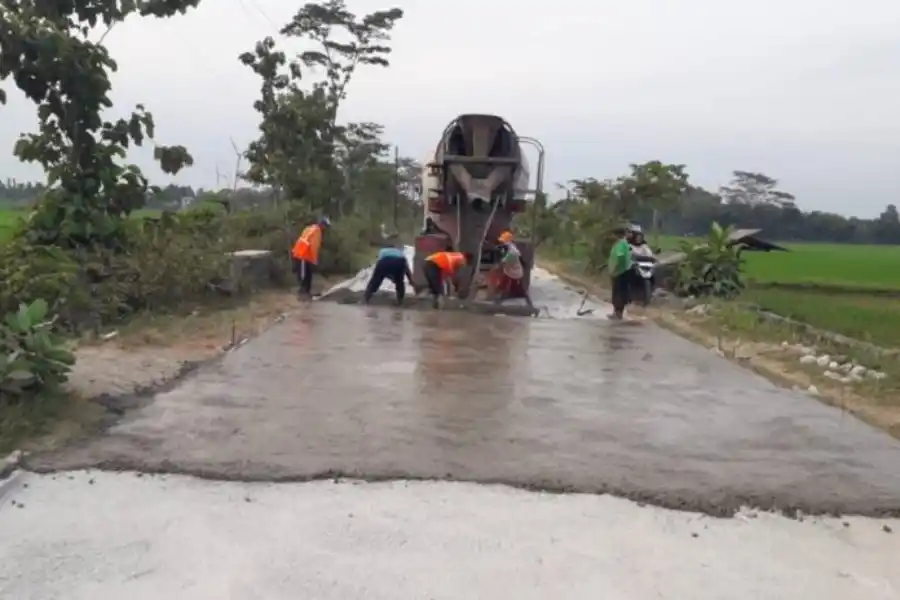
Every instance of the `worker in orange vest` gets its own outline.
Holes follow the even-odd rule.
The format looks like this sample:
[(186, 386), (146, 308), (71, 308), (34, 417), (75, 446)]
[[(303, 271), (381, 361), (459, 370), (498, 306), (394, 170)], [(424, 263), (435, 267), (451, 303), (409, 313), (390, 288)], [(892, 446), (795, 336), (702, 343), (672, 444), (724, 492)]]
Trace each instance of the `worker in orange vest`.
[(445, 283), (456, 275), (461, 268), (473, 262), (473, 255), (467, 252), (465, 253), (449, 251), (442, 251), (431, 254), (425, 259), (424, 268), (424, 275), (433, 299), (432, 304), (435, 309), (440, 308), (440, 299), (443, 294)]
[(330, 227), (331, 223), (329, 217), (322, 217), (315, 223), (305, 227), (292, 248), (292, 262), (299, 286), (299, 293), (311, 296), (311, 292), (313, 273), (319, 261), (319, 255), (324, 231)]

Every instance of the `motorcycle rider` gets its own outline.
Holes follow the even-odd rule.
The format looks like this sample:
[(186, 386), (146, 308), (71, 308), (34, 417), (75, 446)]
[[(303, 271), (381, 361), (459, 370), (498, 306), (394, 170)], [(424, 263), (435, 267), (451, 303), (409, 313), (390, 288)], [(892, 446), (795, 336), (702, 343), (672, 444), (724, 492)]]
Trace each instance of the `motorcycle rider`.
[(652, 249), (646, 240), (641, 226), (637, 224), (632, 224), (630, 227), (630, 237), (629, 242), (632, 247), (632, 252), (633, 256), (638, 256), (650, 258), (654, 258), (655, 256)]
[[(650, 265), (655, 265), (657, 260), (652, 249), (645, 239), (641, 225), (631, 224), (629, 242), (633, 259), (633, 275), (631, 283), (632, 289), (631, 299), (640, 299), (639, 304), (646, 306), (652, 295), (652, 291), (656, 284), (654, 270)], [(650, 278), (646, 277), (648, 267)]]

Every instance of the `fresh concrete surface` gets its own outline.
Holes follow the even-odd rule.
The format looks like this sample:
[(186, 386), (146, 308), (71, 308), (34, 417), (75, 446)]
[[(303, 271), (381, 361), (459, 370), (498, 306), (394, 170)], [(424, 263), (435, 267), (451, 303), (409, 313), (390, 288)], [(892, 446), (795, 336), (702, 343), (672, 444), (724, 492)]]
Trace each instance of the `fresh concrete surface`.
[(557, 318), (515, 318), (315, 302), (207, 368), (200, 369), (175, 388), (156, 395), (91, 443), (27, 461), (37, 469), (101, 468), (200, 475), (220, 479), (277, 481), (311, 479), (334, 473), (362, 479), (442, 479), (497, 483), (548, 490), (609, 493), (672, 508), (729, 514), (742, 505), (881, 516), (900, 516), (900, 441), (806, 395), (786, 390), (650, 323), (631, 325), (607, 321), (599, 304), (599, 318), (573, 318), (582, 296), (540, 273), (535, 279), (535, 303), (550, 307)]
[(74, 472), (49, 476), (25, 475), (3, 500), (0, 517), (0, 598), (14, 600), (295, 600), (299, 599), (570, 600), (724, 600), (884, 600), (900, 598), (900, 536), (882, 531), (886, 520), (810, 518), (800, 522), (768, 514), (722, 519), (650, 507), (609, 496), (538, 494), (497, 486), (441, 482), (258, 484), (210, 482), (181, 476), (138, 476), (133, 473)]

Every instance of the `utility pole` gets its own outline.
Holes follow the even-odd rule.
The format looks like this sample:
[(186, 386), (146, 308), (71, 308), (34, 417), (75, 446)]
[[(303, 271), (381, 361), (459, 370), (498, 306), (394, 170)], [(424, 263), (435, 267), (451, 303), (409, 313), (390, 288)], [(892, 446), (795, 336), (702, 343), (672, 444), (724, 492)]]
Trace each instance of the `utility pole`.
[(233, 138), (230, 138), (230, 142), (234, 152), (236, 156), (236, 160), (233, 177), (232, 184), (232, 192), (236, 192), (240, 175), (240, 167), (242, 160), (242, 153), (235, 142)]
[(399, 147), (395, 145), (394, 162), (395, 169), (394, 178), (394, 187), (393, 210), (393, 226), (395, 232), (399, 232), (398, 214), (399, 208), (400, 185), (399, 172), (400, 167), (399, 154)]

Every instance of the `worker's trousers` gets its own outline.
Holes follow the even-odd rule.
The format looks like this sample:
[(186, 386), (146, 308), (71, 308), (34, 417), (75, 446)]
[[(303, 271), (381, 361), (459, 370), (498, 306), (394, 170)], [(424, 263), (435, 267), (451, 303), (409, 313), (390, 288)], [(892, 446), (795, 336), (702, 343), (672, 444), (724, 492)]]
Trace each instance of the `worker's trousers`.
[(293, 269), (295, 273), (299, 287), (299, 291), (311, 296), (311, 291), (313, 275), (315, 265), (308, 261), (297, 259), (293, 259)]
[(386, 278), (391, 280), (395, 287), (397, 303), (402, 304), (405, 294), (405, 283), (407, 264), (405, 257), (393, 256), (389, 256), (380, 259), (375, 263), (372, 274), (367, 285), (364, 295), (364, 301), (368, 302), (381, 285)]
[(442, 295), (444, 286), (443, 276), (440, 268), (435, 262), (426, 260), (424, 264), (424, 273), (430, 292), (434, 297), (438, 297)]

